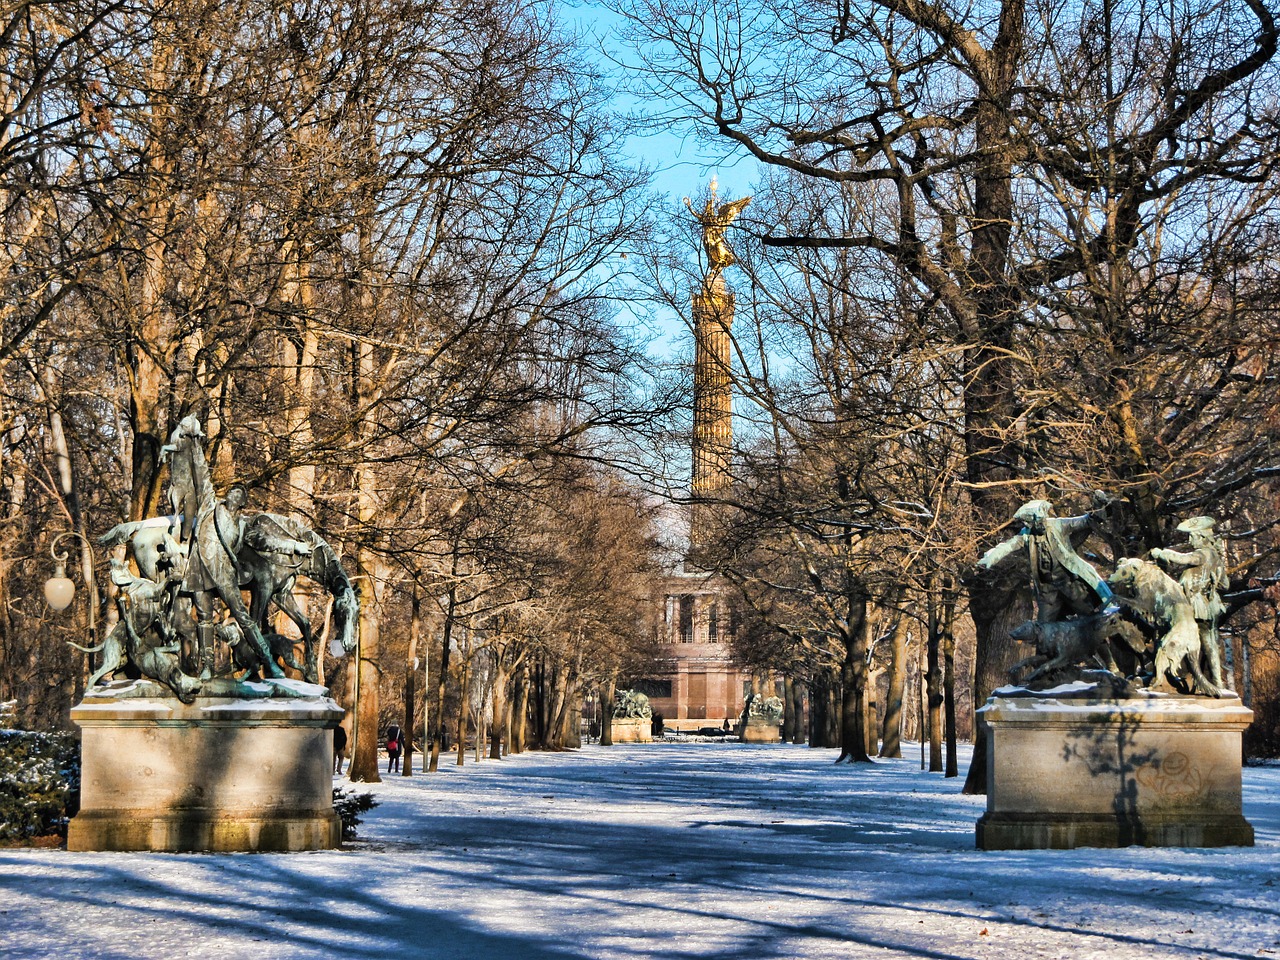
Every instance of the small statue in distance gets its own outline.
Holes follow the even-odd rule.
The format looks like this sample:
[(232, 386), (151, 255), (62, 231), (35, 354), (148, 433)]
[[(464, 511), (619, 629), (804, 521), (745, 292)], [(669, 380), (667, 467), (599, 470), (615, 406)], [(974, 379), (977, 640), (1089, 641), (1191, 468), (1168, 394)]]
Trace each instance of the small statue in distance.
[(652, 708), (648, 696), (636, 690), (625, 690), (617, 692), (613, 706), (612, 715), (614, 719), (650, 719), (652, 715)]
[(758, 723), (774, 725), (781, 723), (784, 711), (783, 701), (778, 696), (771, 696), (767, 697), (752, 695), (749, 700), (746, 712), (749, 720), (754, 720)]

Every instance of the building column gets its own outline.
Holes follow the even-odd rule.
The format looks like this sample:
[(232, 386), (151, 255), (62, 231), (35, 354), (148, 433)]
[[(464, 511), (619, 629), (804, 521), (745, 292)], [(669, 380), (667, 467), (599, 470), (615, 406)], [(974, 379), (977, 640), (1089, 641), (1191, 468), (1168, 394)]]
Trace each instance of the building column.
[(688, 715), (689, 675), (687, 662), (682, 659), (678, 662), (675, 680), (676, 719), (686, 719)]

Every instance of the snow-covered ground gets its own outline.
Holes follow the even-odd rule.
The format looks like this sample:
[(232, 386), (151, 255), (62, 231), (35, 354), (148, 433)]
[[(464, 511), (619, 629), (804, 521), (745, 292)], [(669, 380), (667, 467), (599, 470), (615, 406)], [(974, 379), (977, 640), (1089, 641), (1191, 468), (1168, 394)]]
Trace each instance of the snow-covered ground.
[(396, 776), (370, 788), (381, 802), (362, 826), (362, 840), (341, 851), (286, 855), (73, 854), (57, 850), (0, 850), (0, 956), (23, 958), (448, 958), (534, 960), (557, 958), (756, 958), (967, 957), (1258, 958), (1280, 952), (1280, 766), (1245, 768), (1245, 813), (1257, 832), (1256, 848), (978, 852), (973, 830), (984, 800), (959, 795), (960, 782), (920, 772), (918, 754), (869, 766), (834, 766), (834, 752), (786, 745), (684, 744), (598, 747), (562, 754), (531, 754), (408, 778)]

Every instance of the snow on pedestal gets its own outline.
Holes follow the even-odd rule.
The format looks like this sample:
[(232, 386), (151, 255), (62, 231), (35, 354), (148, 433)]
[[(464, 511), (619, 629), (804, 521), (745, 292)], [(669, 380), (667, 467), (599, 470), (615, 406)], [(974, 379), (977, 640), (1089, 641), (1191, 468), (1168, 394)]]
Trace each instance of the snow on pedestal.
[(1253, 715), (1238, 699), (1160, 696), (1120, 700), (1058, 699), (1086, 691), (1064, 689), (1031, 694), (1026, 691), (999, 690), (981, 710), (988, 729), (987, 813), (977, 822), (977, 847), (989, 850), (1140, 846), (1201, 847), (1254, 845), (1253, 829), (1242, 815), (1241, 735)]
[(81, 807), (68, 829), (68, 850), (239, 851), (292, 851), (336, 848), (341, 841), (341, 822), (332, 806), (333, 730), (345, 713), (320, 687), (281, 680), (252, 685), (223, 682), (224, 692), (206, 684), (206, 691), (225, 695), (200, 697), (186, 705), (154, 683), (140, 681), (93, 689), (70, 715), (83, 731)]

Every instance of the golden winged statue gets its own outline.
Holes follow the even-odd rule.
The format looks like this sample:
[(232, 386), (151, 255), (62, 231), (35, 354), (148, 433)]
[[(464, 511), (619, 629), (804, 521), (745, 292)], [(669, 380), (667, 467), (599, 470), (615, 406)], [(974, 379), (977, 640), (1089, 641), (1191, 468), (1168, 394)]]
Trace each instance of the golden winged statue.
[(716, 184), (713, 179), (711, 187), (711, 194), (702, 213), (695, 210), (689, 198), (684, 198), (685, 203), (702, 227), (704, 244), (710, 264), (710, 274), (715, 275), (725, 268), (735, 263), (736, 259), (726, 240), (726, 228), (741, 212), (749, 203), (752, 198), (748, 196), (737, 200), (717, 205)]

